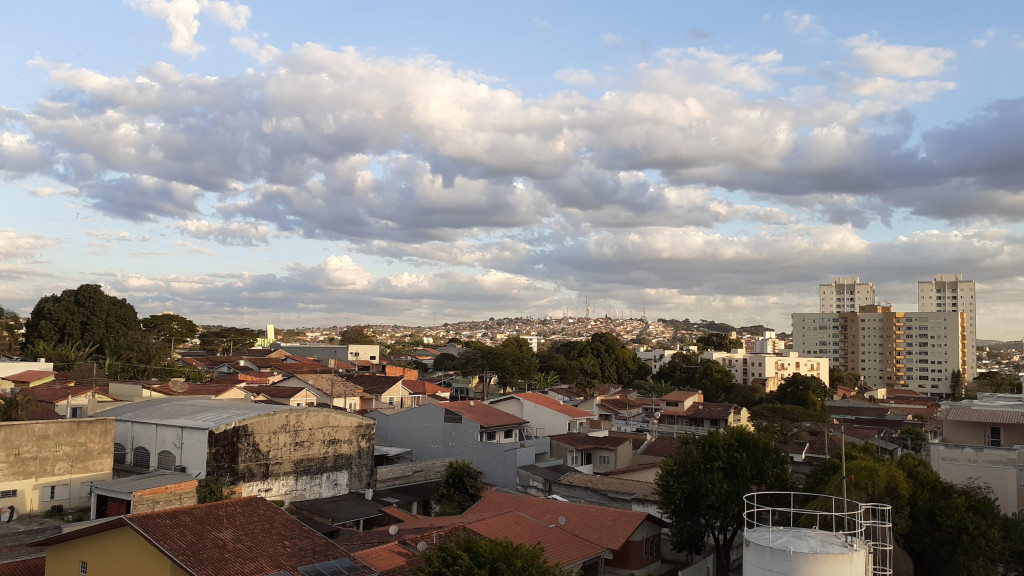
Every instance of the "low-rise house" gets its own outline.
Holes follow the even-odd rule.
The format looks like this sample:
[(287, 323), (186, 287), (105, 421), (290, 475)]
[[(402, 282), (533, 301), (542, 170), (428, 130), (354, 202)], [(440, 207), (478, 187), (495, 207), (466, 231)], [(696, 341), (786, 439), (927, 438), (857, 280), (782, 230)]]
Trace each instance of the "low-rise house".
[(335, 374), (298, 374), (282, 381), (277, 385), (310, 388), (310, 392), (316, 395), (318, 405), (326, 405), (361, 414), (373, 409), (375, 405), (374, 396), (365, 392), (358, 386), (345, 377)]
[(81, 418), (95, 413), (103, 407), (99, 404), (119, 401), (115, 397), (89, 386), (76, 386), (73, 381), (53, 381), (28, 388), (21, 389), (20, 395), (26, 396), (47, 407), (51, 408), (58, 414), (67, 418)]
[(111, 480), (113, 464), (111, 448), (114, 439), (115, 421), (109, 418), (91, 418), (87, 419), (70, 419), (0, 422), (0, 499), (0, 507), (14, 506), (19, 513), (43, 513), (55, 505), (66, 509), (87, 508), (90, 503), (89, 485), (93, 482)]
[(658, 498), (656, 484), (652, 481), (642, 481), (609, 476), (594, 475), (576, 472), (565, 475), (551, 484), (551, 492), (570, 501), (643, 512), (662, 519), (661, 514), (658, 509)]
[(185, 398), (164, 398), (120, 406), (100, 413), (115, 418), (116, 426), (113, 448), (114, 462), (129, 471), (143, 472), (158, 469), (182, 471), (198, 478), (213, 476), (226, 478), (236, 485), (239, 494), (287, 500), (316, 498), (345, 494), (351, 489), (362, 489), (372, 482), (374, 422), (357, 415), (330, 409)]
[(508, 413), (528, 421), (527, 435), (539, 437), (568, 433), (584, 432), (588, 430), (588, 421), (594, 418), (594, 414), (566, 404), (546, 395), (535, 392), (527, 392), (513, 394), (490, 400), (488, 404)]
[(551, 457), (562, 461), (582, 472), (589, 473), (601, 473), (632, 465), (633, 440), (627, 436), (614, 436), (604, 432), (596, 432), (591, 434), (575, 433), (563, 434), (550, 437), (551, 441)]
[(429, 396), (438, 397), (446, 399), (450, 396), (451, 390), (425, 381), (407, 379), (403, 377), (401, 381), (397, 382), (381, 394), (381, 402), (395, 408), (405, 408), (418, 406), (428, 401)]
[(7, 391), (13, 388), (17, 388), (21, 389), (33, 387), (53, 381), (56, 376), (56, 372), (48, 370), (24, 370), (19, 372), (5, 376), (0, 379), (0, 390)]
[(252, 395), (253, 401), (283, 404), (299, 407), (316, 406), (318, 398), (309, 387), (294, 387), (274, 385), (252, 385), (244, 387), (244, 391)]
[(710, 431), (733, 426), (752, 428), (749, 422), (749, 413), (747, 409), (734, 404), (724, 403), (694, 402), (687, 409), (683, 410), (669, 408), (663, 409), (657, 423), (652, 424), (652, 432), (656, 436), (678, 433), (705, 434)]
[(998, 394), (980, 393), (977, 400), (942, 403), (942, 420), (941, 437), (935, 442), (929, 444), (929, 457), (932, 468), (946, 481), (957, 483), (971, 482), (988, 485), (997, 499), (1001, 510), (1006, 514), (1021, 514), (1024, 509), (1024, 402), (1019, 394)]
[(449, 457), (469, 461), (482, 473), (485, 482), (511, 489), (516, 489), (516, 470), (519, 466), (535, 463), (539, 454), (548, 454), (550, 444), (547, 438), (528, 438), (525, 433), (526, 421), (484, 403), (473, 401), (458, 401), (426, 404), (405, 410), (392, 412), (374, 411), (366, 415), (377, 422), (376, 441), (382, 444), (411, 448), (418, 459), (429, 460)]
[(519, 467), (518, 472), (518, 491), (541, 497), (546, 497), (552, 494), (551, 485), (567, 474), (579, 472), (575, 468), (566, 465), (557, 460), (538, 464), (531, 464)]
[(91, 511), (90, 518), (93, 520), (131, 514), (160, 511), (197, 504), (197, 491), (198, 480), (188, 475), (172, 471), (158, 470), (144, 474), (91, 483)]
[(46, 548), (46, 574), (92, 574), (135, 576), (145, 574), (165, 574), (173, 576), (244, 576), (338, 574), (349, 576), (370, 576), (377, 573), (335, 543), (312, 530), (266, 499), (249, 497), (155, 512), (122, 516), (38, 541), (34, 545)]

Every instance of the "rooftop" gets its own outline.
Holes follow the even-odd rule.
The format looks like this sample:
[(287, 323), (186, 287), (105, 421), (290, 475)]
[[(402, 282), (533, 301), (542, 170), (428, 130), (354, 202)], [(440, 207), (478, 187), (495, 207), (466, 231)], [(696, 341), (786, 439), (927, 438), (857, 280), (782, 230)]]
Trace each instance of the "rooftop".
[(149, 473), (93, 483), (93, 488), (126, 493), (131, 493), (142, 490), (146, 490), (196, 480), (195, 478), (187, 474), (163, 470), (157, 470)]
[(437, 404), (442, 408), (455, 412), (485, 428), (494, 428), (516, 426), (528, 424), (527, 421), (505, 412), (482, 402), (470, 401), (458, 401)]
[(187, 398), (160, 398), (131, 403), (101, 411), (95, 416), (112, 417), (122, 421), (127, 421), (193, 428), (211, 429), (249, 418), (282, 410), (295, 409), (291, 406), (276, 404), (262, 404), (239, 401)]
[(579, 433), (567, 433), (549, 437), (551, 441), (560, 443), (571, 447), (578, 450), (597, 449), (614, 450), (626, 443), (632, 444), (631, 438), (618, 436), (591, 436), (587, 434)]

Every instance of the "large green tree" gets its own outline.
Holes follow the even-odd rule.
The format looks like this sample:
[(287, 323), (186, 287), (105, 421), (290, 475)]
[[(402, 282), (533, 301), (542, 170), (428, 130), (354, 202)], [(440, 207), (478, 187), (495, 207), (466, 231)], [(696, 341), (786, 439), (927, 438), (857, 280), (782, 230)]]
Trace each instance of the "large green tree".
[(732, 338), (727, 334), (719, 332), (707, 332), (697, 338), (696, 343), (700, 350), (730, 351), (736, 349), (742, 349), (744, 345), (743, 341), (738, 338)]
[(856, 390), (860, 383), (860, 378), (858, 374), (851, 372), (845, 371), (837, 367), (831, 367), (829, 370), (829, 386), (833, 389), (839, 386), (850, 388)]
[(264, 335), (261, 331), (247, 328), (227, 327), (218, 326), (203, 330), (198, 336), (200, 349), (215, 354), (227, 354), (251, 348)]
[(768, 395), (768, 400), (775, 403), (802, 407), (814, 412), (825, 411), (825, 400), (830, 397), (829, 389), (821, 379), (814, 376), (810, 376), (799, 373), (795, 373), (784, 379), (777, 389)]
[[(1019, 379), (1009, 375), (997, 372), (982, 372), (972, 381), (977, 391), (982, 392), (1009, 393), (1019, 393), (1021, 390), (1021, 382)], [(954, 391), (954, 399), (961, 399), (963, 396), (962, 391), (959, 398)], [(953, 384), (951, 373), (951, 387)], [(959, 375), (959, 370), (954, 372)]]
[(419, 576), (570, 576), (571, 573), (556, 565), (547, 564), (544, 554), (544, 548), (539, 544), (529, 545), (512, 543), (508, 538), (488, 539), (468, 531), (459, 531), (452, 535), (444, 538), (436, 544), (428, 547), (419, 557), (421, 563), (413, 567), (413, 573)]
[(141, 324), (146, 334), (157, 341), (163, 341), (169, 346), (196, 338), (199, 332), (198, 326), (188, 318), (172, 313), (163, 313), (165, 314), (152, 315), (142, 319)]
[(137, 342), (141, 333), (140, 321), (134, 307), (124, 299), (107, 295), (98, 284), (83, 284), (77, 288), (46, 296), (40, 299), (33, 310), (26, 325), (25, 344), (29, 349), (42, 344), (91, 347), (95, 346), (98, 354), (104, 355), (110, 342)]
[(720, 363), (707, 358), (701, 358), (697, 353), (676, 353), (659, 370), (653, 377), (655, 381), (667, 384), (675, 388), (687, 390), (701, 390), (706, 402), (726, 402), (732, 397), (736, 383), (734, 375)]
[(503, 388), (519, 388), (521, 383), (527, 382), (538, 373), (538, 361), (528, 341), (520, 337), (510, 337), (491, 349), (486, 356), (489, 368), (497, 373), (499, 385)]
[(708, 536), (713, 540), (717, 574), (728, 574), (731, 550), (736, 537), (743, 526), (744, 495), (755, 490), (785, 490), (790, 484), (786, 456), (769, 438), (741, 427), (731, 427), (703, 436), (693, 436), (682, 438), (676, 451), (664, 460), (656, 481), (660, 511), (669, 519), (671, 536), (674, 549), (695, 553), (702, 551)]
[(440, 480), (437, 493), (433, 496), (433, 502), (437, 509), (437, 515), (444, 516), (461, 514), (480, 499), (482, 491), (482, 473), (474, 467), (468, 461), (451, 461), (447, 466), (444, 474)]
[(366, 345), (371, 345), (379, 343), (377, 339), (370, 333), (368, 327), (364, 326), (350, 326), (340, 332), (338, 336), (338, 344)]
[(540, 370), (544, 372), (554, 371), (558, 374), (560, 383), (576, 387), (593, 389), (602, 384), (628, 385), (638, 380), (645, 380), (650, 374), (649, 368), (621, 341), (613, 333), (594, 333), (589, 340), (581, 341), (567, 341), (554, 344), (551, 349), (540, 356)]

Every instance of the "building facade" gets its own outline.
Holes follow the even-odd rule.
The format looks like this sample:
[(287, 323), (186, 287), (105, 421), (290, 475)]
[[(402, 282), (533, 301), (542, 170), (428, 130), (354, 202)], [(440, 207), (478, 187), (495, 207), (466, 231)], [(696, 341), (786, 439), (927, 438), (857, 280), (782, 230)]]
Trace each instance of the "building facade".
[(976, 284), (974, 280), (963, 280), (962, 274), (935, 274), (933, 281), (918, 281), (918, 311), (923, 312), (956, 312), (963, 313), (965, 317), (965, 328), (967, 360), (964, 375), (966, 381), (973, 380), (977, 375), (976, 343), (977, 339), (977, 317)]
[(875, 304), (875, 286), (871, 283), (861, 283), (859, 277), (834, 277), (832, 284), (819, 284), (819, 313), (828, 313), (855, 312), (862, 306)]
[(755, 353), (751, 355), (740, 349), (729, 352), (705, 351), (702, 356), (716, 361), (732, 372), (737, 382), (746, 385), (763, 382), (767, 393), (774, 391), (782, 381), (796, 373), (819, 378), (829, 386), (829, 358), (804, 356), (794, 351), (788, 351), (777, 354)]

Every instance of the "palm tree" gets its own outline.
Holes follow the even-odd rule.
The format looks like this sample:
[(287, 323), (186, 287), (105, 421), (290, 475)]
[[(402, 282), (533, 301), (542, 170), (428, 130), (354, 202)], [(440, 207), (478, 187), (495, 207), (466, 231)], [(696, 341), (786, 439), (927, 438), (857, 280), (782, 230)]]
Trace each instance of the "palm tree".
[(10, 396), (0, 395), (0, 421), (20, 421), (25, 420), (29, 412), (36, 404), (35, 400), (30, 397), (22, 395), (14, 395)]
[(559, 383), (559, 376), (556, 372), (550, 371), (551, 372), (539, 373), (530, 380), (530, 384), (537, 390), (545, 390), (551, 388)]
[(7, 310), (0, 306), (0, 352), (9, 353), (18, 353), (20, 348), (21, 334), (23, 324), (18, 314), (12, 310)]

